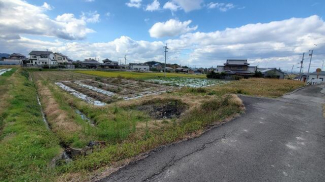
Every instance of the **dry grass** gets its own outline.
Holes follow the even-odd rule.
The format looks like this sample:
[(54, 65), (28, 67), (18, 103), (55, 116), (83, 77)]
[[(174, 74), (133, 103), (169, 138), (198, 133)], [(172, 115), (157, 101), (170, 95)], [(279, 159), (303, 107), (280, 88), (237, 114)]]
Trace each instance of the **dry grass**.
[[(145, 73), (136, 72), (118, 71), (111, 72), (97, 71), (76, 71), (77, 73), (81, 73), (89, 75), (104, 77), (117, 77), (121, 76), (127, 78), (140, 79), (144, 79), (151, 78), (160, 77), (164, 76), (164, 73), (151, 72)], [(168, 73), (167, 72), (166, 77), (177, 77), (196, 78), (206, 78), (206, 75), (185, 74), (176, 73)]]
[(46, 116), (48, 122), (51, 129), (60, 139), (64, 144), (74, 146), (76, 142), (78, 146), (79, 142), (80, 143), (79, 141), (85, 138), (86, 138), (82, 132), (83, 128), (79, 125), (71, 118), (67, 112), (67, 111), (61, 109), (59, 104), (57, 103), (48, 87), (42, 85), (41, 81), (37, 82), (38, 90), (40, 97), (44, 113)]
[(223, 85), (219, 86), (213, 86), (208, 89), (210, 89), (215, 92), (219, 95), (227, 94), (231, 93), (236, 94), (241, 94), (257, 96), (268, 97), (279, 97), (286, 93), (287, 93), (305, 85), (304, 84), (303, 82), (291, 80), (271, 79), (256, 78), (252, 78), (250, 79), (243, 79), (239, 81), (234, 81), (228, 84)]

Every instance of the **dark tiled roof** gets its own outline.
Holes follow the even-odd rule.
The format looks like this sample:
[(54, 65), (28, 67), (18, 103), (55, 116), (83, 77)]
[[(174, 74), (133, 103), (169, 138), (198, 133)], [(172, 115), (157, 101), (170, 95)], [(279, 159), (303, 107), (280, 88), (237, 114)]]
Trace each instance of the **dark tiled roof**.
[(25, 57), (25, 56), (19, 53), (14, 53), (9, 56), (13, 57)]
[(54, 53), (50, 51), (32, 51), (28, 54), (30, 55), (34, 55), (38, 56), (43, 55), (49, 55)]

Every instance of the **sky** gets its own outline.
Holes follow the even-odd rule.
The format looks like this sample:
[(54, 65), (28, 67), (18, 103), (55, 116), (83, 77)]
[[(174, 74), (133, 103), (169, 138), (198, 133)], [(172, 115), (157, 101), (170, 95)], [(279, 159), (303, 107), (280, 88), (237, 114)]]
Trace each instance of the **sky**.
[(228, 59), (248, 59), (249, 63), (260, 67), (279, 68), (288, 71), (299, 71), (299, 64), (302, 58), (302, 54), (305, 53), (303, 70), (307, 71), (310, 59), (309, 50), (314, 50), (310, 71), (321, 68), (325, 57), (325, 22), (323, 18), (325, 14), (325, 2), (321, 0), (212, 0), (45, 0), (0, 0), (0, 53), (7, 53), (19, 52), (26, 55), (33, 50), (48, 50), (65, 54), (74, 60), (83, 60), (87, 58), (95, 58), (101, 60), (106, 58), (116, 61), (124, 60), (125, 54), (128, 62), (164, 61), (164, 45), (168, 45), (167, 62), (193, 67), (215, 67), (222, 64)]

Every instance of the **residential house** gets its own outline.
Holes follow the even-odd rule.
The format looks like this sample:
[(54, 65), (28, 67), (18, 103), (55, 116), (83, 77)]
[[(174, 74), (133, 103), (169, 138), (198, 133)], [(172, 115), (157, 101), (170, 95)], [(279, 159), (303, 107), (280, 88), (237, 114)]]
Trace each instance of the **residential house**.
[(131, 63), (129, 64), (129, 68), (130, 70), (139, 71), (146, 71), (144, 72), (149, 71), (149, 65), (145, 64), (137, 63)]
[(81, 63), (81, 67), (86, 68), (98, 68), (101, 64), (97, 61), (95, 59), (89, 58), (90, 59), (86, 59), (83, 61), (79, 63)]
[(156, 63), (152, 65), (151, 69), (156, 71), (160, 71), (163, 70), (164, 66), (160, 63)]
[(25, 62), (28, 64), (35, 65), (56, 65), (58, 64), (56, 60), (55, 61), (53, 52), (49, 51), (32, 51), (28, 54), (30, 55), (29, 62)]
[(59, 64), (67, 64), (68, 62), (68, 57), (60, 53), (54, 53), (54, 58), (57, 62)]
[(246, 61), (248, 60), (238, 60), (228, 59), (224, 65), (218, 65), (217, 68), (217, 72), (221, 73), (223, 72), (227, 75), (237, 75), (247, 77), (253, 76), (255, 73), (257, 69), (257, 67), (255, 66), (249, 66), (250, 64)]
[(106, 60), (103, 60), (103, 63), (100, 65), (102, 69), (103, 68), (118, 69), (119, 67), (119, 65), (117, 61), (113, 61), (108, 59), (104, 59)]
[(257, 71), (261, 72), (264, 78), (273, 78), (284, 79), (285, 73), (279, 69), (273, 68), (257, 68)]
[(176, 68), (175, 71), (177, 73), (188, 73), (189, 71), (189, 69), (188, 68), (184, 68), (180, 67), (181, 68)]
[(3, 64), (10, 65), (19, 65), (23, 63), (23, 61), (26, 61), (27, 60), (25, 56), (21, 54), (17, 53), (14, 53), (12, 54), (7, 58), (2, 61), (5, 61), (1, 63)]

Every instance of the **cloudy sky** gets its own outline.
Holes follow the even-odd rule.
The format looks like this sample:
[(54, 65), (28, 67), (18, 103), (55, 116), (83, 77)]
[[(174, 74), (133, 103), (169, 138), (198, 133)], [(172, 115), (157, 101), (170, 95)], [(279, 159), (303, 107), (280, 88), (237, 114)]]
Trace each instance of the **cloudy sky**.
[(325, 2), (320, 0), (221, 0), (68, 0), (0, 0), (0, 52), (5, 53), (19, 52), (26, 55), (33, 50), (49, 50), (63, 53), (75, 60), (82, 60), (90, 57), (102, 59), (107, 58), (118, 61), (127, 54), (128, 62), (164, 61), (164, 51), (163, 46), (167, 43), (169, 48), (168, 57), (168, 62), (195, 67), (209, 67), (224, 63), (226, 59), (248, 59), (251, 64), (261, 67), (280, 67), (285, 70), (291, 70), (294, 65), (294, 70), (298, 71), (298, 63), (301, 59), (302, 53), (306, 53), (304, 69), (307, 70), (309, 61), (308, 50), (314, 50), (313, 60), (311, 70), (321, 67), (325, 56), (325, 22), (323, 18), (325, 14)]

